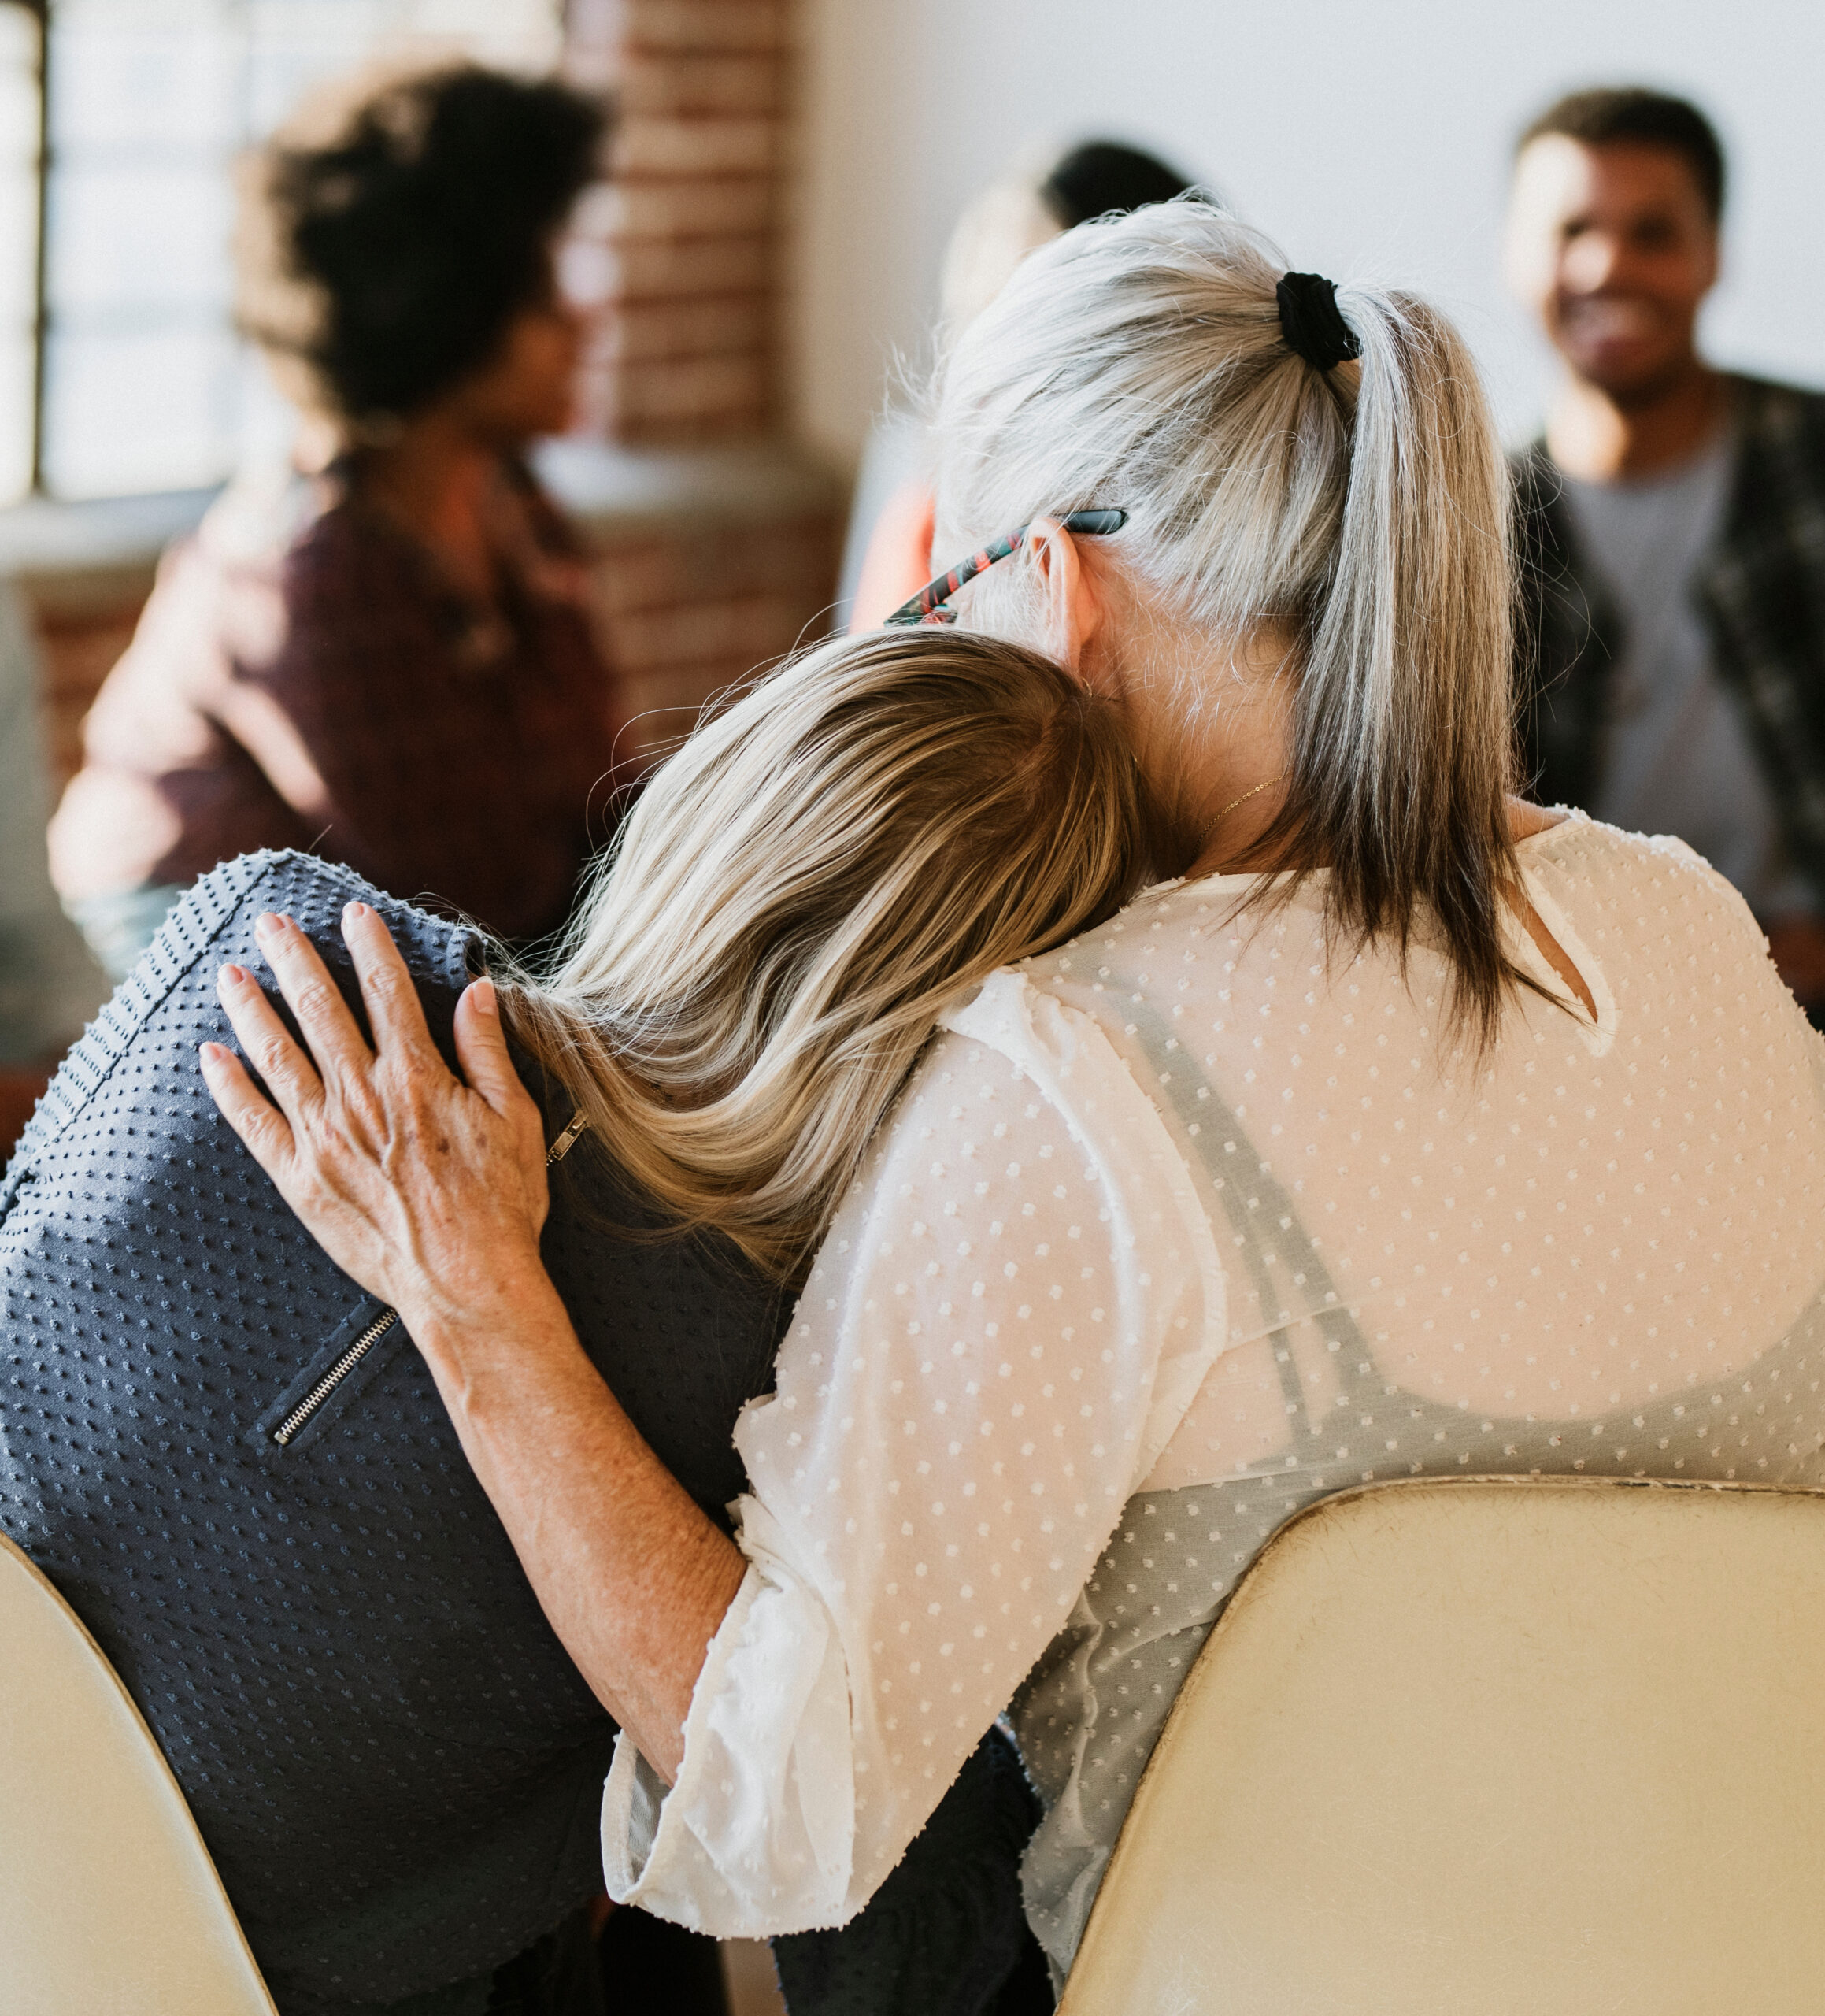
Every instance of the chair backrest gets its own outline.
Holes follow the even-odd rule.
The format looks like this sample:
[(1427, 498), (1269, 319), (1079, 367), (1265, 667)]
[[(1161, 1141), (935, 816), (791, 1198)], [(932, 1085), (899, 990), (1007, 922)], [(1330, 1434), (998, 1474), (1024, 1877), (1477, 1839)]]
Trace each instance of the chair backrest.
[(1116, 1846), (1061, 2005), (1061, 2016), (1456, 2016), (1754, 2009), (1762, 2016), (1825, 2007), (1825, 1495), (1743, 1487), (1635, 1484), (1605, 1480), (1464, 1479), (1375, 1486), (1321, 1502), (1278, 1534), (1239, 1586), (1175, 1703)]
[(141, 1716), (99, 1647), (50, 1582), (16, 1546), (0, 1536), (0, 2003), (10, 2016), (274, 2016), (274, 2007), (190, 1813)]

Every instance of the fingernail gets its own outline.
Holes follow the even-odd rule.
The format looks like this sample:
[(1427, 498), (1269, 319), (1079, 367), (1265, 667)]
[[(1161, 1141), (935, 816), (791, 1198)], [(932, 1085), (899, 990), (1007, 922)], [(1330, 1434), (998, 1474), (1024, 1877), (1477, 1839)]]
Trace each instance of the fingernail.
[(256, 937), (262, 940), (276, 933), (281, 928), (281, 921), (275, 914), (264, 913), (257, 917), (254, 926)]
[(365, 902), (352, 900), (345, 906), (344, 916), (346, 919), (356, 919), (368, 914), (368, 907)]
[(492, 1015), (498, 1012), (498, 1006), (494, 984), (490, 978), (484, 977), (473, 984), (472, 994), (477, 1008), (483, 1012)]
[(247, 970), (237, 964), (228, 964), (221, 969), (220, 979), (228, 984), (239, 985), (245, 984), (250, 978)]
[(201, 1045), (199, 1053), (202, 1062), (206, 1066), (217, 1065), (226, 1060), (228, 1054), (224, 1047), (212, 1041)]

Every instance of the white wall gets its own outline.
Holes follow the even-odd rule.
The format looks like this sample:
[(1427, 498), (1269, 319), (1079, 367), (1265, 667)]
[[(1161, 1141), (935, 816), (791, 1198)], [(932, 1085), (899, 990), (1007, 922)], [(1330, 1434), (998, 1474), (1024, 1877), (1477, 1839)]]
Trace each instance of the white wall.
[(1512, 136), (1531, 112), (1564, 89), (1592, 82), (1645, 82), (1694, 95), (1719, 124), (1733, 167), (1725, 280), (1708, 313), (1707, 343), (1718, 360), (1825, 384), (1825, 254), (1818, 224), (1825, 187), (1825, 7), (1792, 0), (807, 0), (809, 72), (795, 390), (803, 428), (825, 450), (852, 455), (883, 395), (885, 367), (894, 352), (920, 354), (946, 234), (968, 195), (1031, 143), (1105, 132), (1153, 146), (1219, 190), (1242, 215), (1274, 235), (1294, 267), (1408, 284), (1448, 307), (1478, 349), (1508, 432), (1530, 428), (1546, 382), (1546, 361), (1500, 288), (1494, 245)]

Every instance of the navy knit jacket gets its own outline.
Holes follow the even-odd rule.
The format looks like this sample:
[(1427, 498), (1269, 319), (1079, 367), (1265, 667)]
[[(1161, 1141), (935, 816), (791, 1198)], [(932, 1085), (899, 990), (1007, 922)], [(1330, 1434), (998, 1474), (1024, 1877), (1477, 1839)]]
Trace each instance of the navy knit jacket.
[[(613, 1728), (550, 1629), (410, 1340), (395, 1321), (324, 1394), (319, 1389), (385, 1312), (327, 1258), (216, 1112), (196, 1064), (201, 1040), (232, 1040), (214, 989), (224, 961), (264, 972), (251, 926), (261, 910), (288, 910), (324, 951), (352, 1002), (358, 999), (336, 925), (350, 898), (374, 903), (394, 931), (446, 1056), (455, 1001), (476, 954), (472, 935), (384, 897), (346, 872), (293, 853), (244, 856), (198, 883), (59, 1073), (0, 1185), (0, 1525), (57, 1583), (117, 1666), (176, 1773), (276, 1999), (288, 2016), (402, 1999), (484, 1972), (521, 1949), (600, 1887), (598, 1815)], [(590, 1356), (657, 1455), (718, 1521), (745, 1481), (730, 1438), (740, 1405), (768, 1384), (783, 1302), (731, 1248), (705, 1240), (640, 1239), (641, 1212), (587, 1135), (555, 1169), (544, 1257)], [(548, 1102), (548, 1140), (568, 1118), (561, 1095)]]

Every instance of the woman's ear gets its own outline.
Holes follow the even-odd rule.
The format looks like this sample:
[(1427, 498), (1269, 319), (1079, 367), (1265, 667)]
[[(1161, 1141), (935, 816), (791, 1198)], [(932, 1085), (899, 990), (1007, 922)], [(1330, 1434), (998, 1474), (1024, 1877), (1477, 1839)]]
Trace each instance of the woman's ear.
[(1103, 597), (1073, 536), (1055, 517), (1041, 517), (1031, 521), (1027, 539), (1031, 564), (1037, 568), (1043, 588), (1043, 647), (1047, 653), (1073, 672), (1083, 673), (1086, 650), (1102, 628), (1105, 615)]

